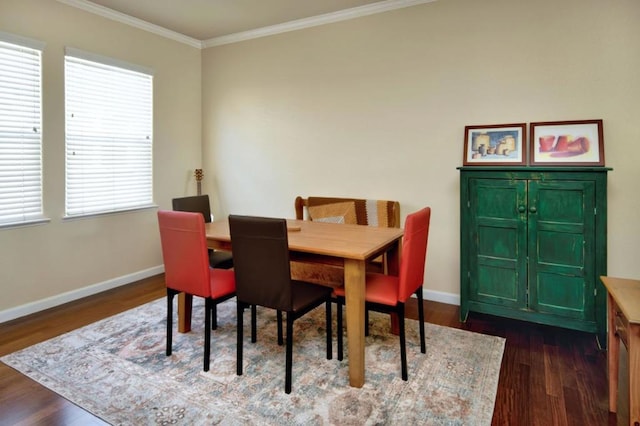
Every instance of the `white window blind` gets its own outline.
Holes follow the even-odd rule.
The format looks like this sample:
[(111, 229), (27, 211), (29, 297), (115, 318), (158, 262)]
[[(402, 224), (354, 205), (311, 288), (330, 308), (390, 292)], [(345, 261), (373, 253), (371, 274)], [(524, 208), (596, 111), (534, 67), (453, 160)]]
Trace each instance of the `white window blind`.
[(41, 50), (7, 41), (20, 40), (2, 33), (0, 37), (0, 226), (7, 226), (43, 220), (42, 191), (41, 118)]
[(66, 216), (80, 216), (143, 208), (153, 205), (152, 180), (152, 75), (107, 59), (93, 60), (97, 56), (67, 48), (65, 60), (66, 166)]

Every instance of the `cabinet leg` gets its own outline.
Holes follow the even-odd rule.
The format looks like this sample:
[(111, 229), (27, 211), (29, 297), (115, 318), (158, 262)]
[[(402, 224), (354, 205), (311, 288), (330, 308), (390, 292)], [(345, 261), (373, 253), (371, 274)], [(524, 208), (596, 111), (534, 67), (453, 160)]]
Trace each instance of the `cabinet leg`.
[(468, 309), (463, 309), (461, 306), (460, 315), (460, 322), (462, 323), (466, 323), (468, 317), (469, 311)]

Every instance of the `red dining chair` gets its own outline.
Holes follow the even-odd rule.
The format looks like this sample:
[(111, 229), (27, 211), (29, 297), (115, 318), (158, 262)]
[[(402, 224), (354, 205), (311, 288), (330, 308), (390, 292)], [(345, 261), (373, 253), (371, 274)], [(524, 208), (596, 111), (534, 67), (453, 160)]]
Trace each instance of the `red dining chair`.
[[(292, 365), (293, 327), (294, 321), (324, 303), (325, 308), (327, 359), (332, 359), (331, 288), (306, 282), (291, 279), (290, 262), (287, 227), (285, 219), (230, 215), (229, 222), (237, 289), (237, 375), (242, 375), (243, 349), (243, 310), (257, 305), (277, 310), (277, 322), (278, 344), (283, 345), (282, 328), (282, 312), (286, 313), (285, 391), (289, 395), (292, 385)], [(252, 314), (251, 331), (251, 341), (256, 342), (256, 317)]]
[[(406, 337), (405, 339), (405, 304), (414, 292), (417, 297), (418, 305), (421, 352), (426, 354), (424, 323), (423, 290), (422, 286), (424, 277), (431, 210), (429, 206), (407, 216), (402, 244), (399, 272), (399, 276), (386, 275), (378, 273), (366, 273), (365, 310), (372, 310), (385, 313), (396, 313), (398, 317), (402, 379), (407, 381)], [(342, 306), (345, 302), (345, 290), (343, 285), (335, 289), (337, 303), (338, 351), (338, 359), (343, 360), (342, 312)]]
[[(205, 223), (210, 223), (212, 219), (210, 207), (210, 202), (208, 194), (201, 195), (182, 197), (172, 199), (172, 208), (176, 211), (198, 212), (203, 215)], [(233, 260), (232, 253), (227, 251), (208, 249), (209, 259), (211, 268), (229, 269), (233, 267)], [(213, 304), (212, 313), (212, 328), (214, 331), (217, 327), (217, 317), (216, 306)]]
[(157, 212), (165, 272), (165, 279), (167, 291), (167, 329), (166, 356), (172, 355), (173, 299), (176, 294), (182, 292), (191, 295), (205, 298), (205, 308), (204, 371), (208, 371), (210, 362), (210, 340), (213, 308), (218, 304), (235, 296), (236, 289), (234, 271), (225, 269), (214, 269), (210, 267), (203, 216), (199, 213), (161, 210)]

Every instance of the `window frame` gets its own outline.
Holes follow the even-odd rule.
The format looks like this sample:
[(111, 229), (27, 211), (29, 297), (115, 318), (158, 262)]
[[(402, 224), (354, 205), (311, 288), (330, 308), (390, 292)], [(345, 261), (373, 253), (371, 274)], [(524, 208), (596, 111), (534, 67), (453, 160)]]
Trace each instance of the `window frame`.
[[(153, 200), (154, 195), (153, 162), (153, 71), (148, 68), (66, 46), (64, 59), (65, 73), (65, 204), (64, 219), (71, 219), (120, 213), (157, 207)], [(144, 116), (132, 127), (125, 117), (120, 123), (115, 112), (105, 101), (99, 115), (95, 115), (96, 121), (109, 121), (122, 126), (123, 133), (117, 137), (114, 133), (104, 133), (106, 126), (93, 129), (77, 122), (71, 122), (72, 116), (82, 110), (74, 109), (73, 103), (78, 97), (72, 90), (82, 89), (83, 82), (78, 82), (77, 76), (81, 74), (70, 75), (71, 72), (91, 71), (91, 67), (95, 67), (96, 75), (103, 74), (107, 77), (123, 78), (128, 82), (119, 89), (126, 88), (131, 81), (138, 80), (135, 87), (144, 89), (144, 106), (132, 112), (141, 112)], [(144, 168), (140, 186), (144, 200), (137, 204), (124, 205), (126, 197), (121, 197), (125, 189), (131, 189), (137, 186), (120, 183), (117, 175), (107, 164), (110, 160), (125, 168), (125, 173), (133, 173), (131, 169), (124, 166), (124, 159), (129, 158), (136, 149), (144, 152), (141, 158), (142, 163), (136, 163)], [(84, 152), (96, 156), (100, 169), (93, 184), (104, 196), (95, 193), (88, 196), (75, 186), (85, 178), (79, 177), (77, 167), (86, 166), (91, 162), (88, 155), (85, 163), (69, 157), (75, 154), (74, 148), (84, 148), (92, 150)], [(133, 128), (143, 127), (146, 135), (147, 145), (140, 139), (140, 134), (126, 133), (124, 127)], [(100, 200), (100, 208), (93, 208), (82, 198), (94, 198)], [(78, 142), (80, 137), (78, 132), (79, 128), (95, 130), (97, 133), (83, 134), (84, 142)], [(111, 153), (106, 153), (109, 144), (114, 142), (122, 148)], [(114, 84), (110, 82), (100, 89), (102, 94), (107, 95)], [(108, 209), (109, 197), (117, 201), (116, 207)], [(112, 189), (101, 191), (100, 186), (109, 184), (114, 185)], [(102, 102), (102, 100), (91, 96), (86, 99)], [(121, 92), (120, 96), (123, 100), (129, 92)], [(119, 96), (111, 98), (119, 101)]]
[[(44, 187), (43, 134), (43, 55), (45, 43), (40, 41), (0, 31), (0, 47), (17, 53), (21, 52), (25, 54), (24, 59), (28, 61), (29, 55), (37, 59), (37, 64), (29, 70), (36, 72), (37, 67), (37, 75), (33, 75), (37, 81), (31, 88), (25, 90), (25, 94), (37, 89), (37, 94), (28, 98), (28, 104), (31, 109), (32, 117), (16, 123), (20, 123), (27, 127), (31, 127), (38, 136), (27, 146), (27, 150), (38, 151), (29, 155), (18, 154), (21, 173), (37, 175), (18, 185), (21, 196), (14, 197), (22, 200), (16, 204), (23, 210), (22, 214), (9, 215), (5, 213), (0, 218), (0, 229), (34, 225), (51, 221), (45, 216), (44, 207)], [(23, 131), (16, 137), (31, 139), (30, 132)], [(0, 172), (9, 180), (14, 180), (18, 177), (18, 173), (12, 175)], [(16, 111), (20, 109), (16, 100), (7, 110)], [(12, 118), (16, 118), (14, 114), (6, 114), (7, 124), (13, 123)], [(10, 148), (1, 148), (0, 152), (10, 153)], [(35, 205), (35, 210), (24, 212), (29, 209), (29, 204)], [(8, 198), (9, 191), (4, 195), (0, 194), (0, 199)], [(25, 198), (25, 193), (33, 192), (35, 189), (35, 194)], [(16, 77), (7, 72), (7, 78)], [(32, 102), (35, 98), (38, 101)]]

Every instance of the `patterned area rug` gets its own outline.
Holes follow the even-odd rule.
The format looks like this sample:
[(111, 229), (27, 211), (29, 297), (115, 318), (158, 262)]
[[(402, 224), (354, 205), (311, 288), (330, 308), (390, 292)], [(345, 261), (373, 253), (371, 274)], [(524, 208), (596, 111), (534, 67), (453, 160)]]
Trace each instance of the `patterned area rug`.
[[(258, 342), (251, 345), (249, 328), (245, 332), (244, 375), (236, 376), (235, 298), (218, 306), (218, 329), (212, 332), (211, 370), (205, 373), (202, 369), (203, 343), (203, 303), (195, 297), (192, 333), (175, 333), (172, 357), (165, 357), (166, 299), (161, 299), (3, 357), (2, 361), (109, 423), (127, 425), (173, 424), (277, 425), (377, 425), (381, 424), (426, 425), (489, 425), (491, 421), (505, 339), (426, 323), (427, 354), (420, 354), (417, 321), (407, 320), (407, 348), (409, 381), (401, 381), (398, 337), (388, 333), (390, 317), (372, 312), (370, 316), (370, 336), (366, 338), (366, 385), (359, 389), (348, 386), (348, 356), (341, 362), (336, 360), (334, 336), (334, 360), (325, 359), (324, 312), (320, 307), (294, 324), (293, 386), (291, 395), (284, 394), (284, 348), (276, 344), (275, 312), (258, 308)], [(247, 310), (245, 324), (250, 322)]]

